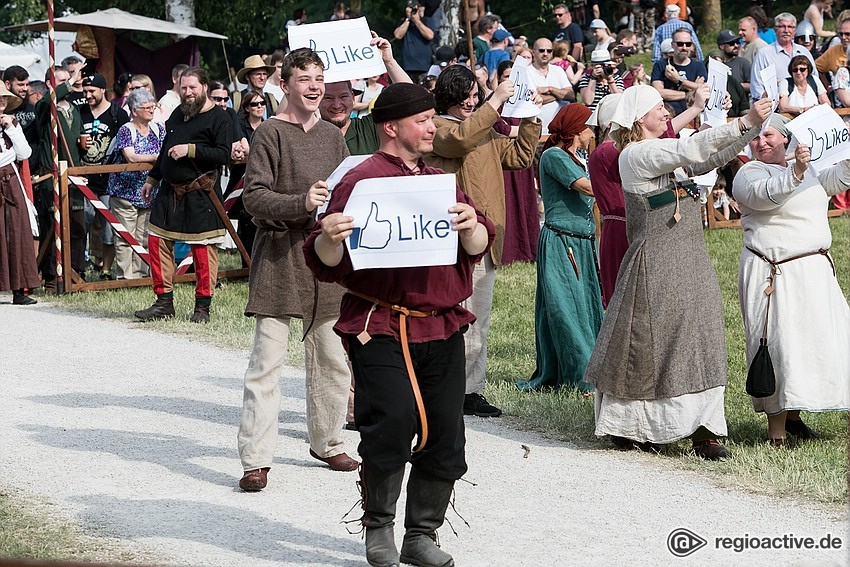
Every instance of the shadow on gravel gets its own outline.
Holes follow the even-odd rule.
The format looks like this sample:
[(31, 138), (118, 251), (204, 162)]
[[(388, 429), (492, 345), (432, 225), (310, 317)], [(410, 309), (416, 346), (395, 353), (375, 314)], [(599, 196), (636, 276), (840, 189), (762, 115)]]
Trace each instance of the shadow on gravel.
[[(305, 564), (310, 565), (363, 565), (363, 544), (357, 539), (340, 538), (303, 530), (295, 525), (297, 515), (293, 515), (293, 523), (282, 520), (276, 521), (252, 512), (233, 507), (179, 499), (139, 500), (117, 499), (102, 495), (91, 495), (73, 499), (87, 508), (80, 517), (85, 525), (102, 526), (104, 518), (110, 518), (109, 535), (136, 540), (147, 538), (160, 538), (186, 540), (241, 554), (259, 560), (273, 561), (287, 565)], [(209, 549), (199, 549), (199, 553), (210, 555)], [(286, 512), (275, 515), (286, 517)], [(345, 559), (339, 555), (352, 556)]]
[(192, 440), (174, 435), (152, 434), (104, 429), (76, 429), (34, 425), (20, 425), (21, 430), (29, 432), (33, 441), (60, 449), (101, 453), (111, 453), (123, 459), (161, 466), (173, 472), (216, 485), (231, 487), (234, 483), (233, 477), (201, 466), (189, 461), (213, 457), (234, 458), (234, 450), (199, 444)]
[[(188, 398), (157, 396), (123, 396), (111, 394), (77, 393), (65, 393), (58, 395), (32, 396), (25, 399), (34, 402), (72, 408), (91, 408), (118, 407), (167, 413), (167, 414), (205, 421), (218, 424), (238, 427), (241, 413), (241, 407), (217, 404)], [(282, 410), (279, 415), (279, 423), (305, 423), (305, 412)], [(296, 438), (306, 438), (306, 433), (294, 430), (281, 430), (281, 432)]]

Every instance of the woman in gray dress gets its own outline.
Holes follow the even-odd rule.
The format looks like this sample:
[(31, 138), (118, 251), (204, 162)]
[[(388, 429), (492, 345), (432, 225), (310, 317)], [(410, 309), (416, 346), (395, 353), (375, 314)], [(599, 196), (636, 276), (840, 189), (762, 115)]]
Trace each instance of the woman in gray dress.
[[(596, 435), (611, 435), (616, 446), (658, 450), (660, 445), (691, 437), (695, 454), (708, 460), (729, 457), (728, 451), (716, 441), (718, 436), (725, 436), (724, 395), (726, 380), (725, 337), (720, 289), (705, 246), (698, 188), (686, 177), (722, 165), (745, 147), (770, 112), (770, 100), (758, 101), (744, 118), (682, 138), (660, 139), (667, 127), (668, 114), (656, 89), (639, 85), (626, 90), (612, 120), (626, 202), (627, 233), (630, 245), (622, 263), (613, 297), (609, 304), (584, 380), (596, 387)], [(690, 168), (687, 174), (679, 168)]]

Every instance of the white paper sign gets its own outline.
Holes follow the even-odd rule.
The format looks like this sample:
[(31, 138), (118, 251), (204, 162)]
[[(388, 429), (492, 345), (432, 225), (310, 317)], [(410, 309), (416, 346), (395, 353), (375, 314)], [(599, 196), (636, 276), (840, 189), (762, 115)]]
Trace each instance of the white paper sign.
[(314, 50), (324, 62), (324, 79), (326, 83), (369, 77), (382, 74), (386, 71), (379, 48), (369, 45), (372, 38), (365, 16), (357, 19), (340, 20), (295, 26), (290, 26), (287, 31), (291, 49), (306, 47)]
[(529, 63), (524, 57), (517, 57), (512, 68), (509, 80), (514, 84), (515, 88), (514, 94), (509, 100), (505, 102), (501, 115), (505, 117), (525, 118), (537, 116), (541, 110), (538, 106), (533, 103), (532, 99), (536, 91), (536, 87), (529, 76), (527, 69)]
[(345, 241), (354, 269), (451, 265), (457, 261), (458, 234), (451, 227), (450, 221), (455, 215), (447, 211), (457, 203), (456, 190), (456, 179), (454, 174), (364, 179), (356, 184), (344, 209), (344, 214), (354, 218), (355, 230)]
[(329, 205), (335, 187), (346, 173), (364, 161), (373, 156), (369, 155), (356, 155), (346, 157), (327, 179), (328, 188), (329, 194), (325, 202), (316, 209), (316, 217), (325, 213)]
[[(779, 96), (778, 89), (778, 85), (775, 67), (774, 65), (770, 65), (760, 71), (760, 77), (765, 90), (765, 92), (772, 102), (771, 113), (775, 112), (778, 105)], [(768, 125), (769, 120), (766, 120), (762, 125), (761, 133), (763, 134)]]
[(844, 159), (850, 159), (850, 133), (842, 119), (829, 105), (818, 105), (813, 107), (788, 123), (787, 128), (794, 136), (798, 142), (809, 146), (811, 154), (810, 166), (817, 174)]
[(709, 58), (707, 83), (711, 91), (710, 97), (706, 103), (705, 108), (702, 114), (702, 123), (715, 127), (725, 124), (727, 121), (727, 112), (724, 108), (724, 102), (727, 92), (727, 79), (731, 71), (729, 67), (713, 58)]

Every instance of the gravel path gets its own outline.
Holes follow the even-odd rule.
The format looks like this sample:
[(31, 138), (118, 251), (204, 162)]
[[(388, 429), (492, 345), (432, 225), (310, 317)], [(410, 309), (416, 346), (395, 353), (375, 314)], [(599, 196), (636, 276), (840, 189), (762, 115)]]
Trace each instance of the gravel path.
[[(286, 368), (277, 454), (266, 491), (245, 495), (235, 487), (242, 470), (235, 449), (247, 352), (227, 350), (147, 330), (135, 323), (78, 316), (41, 304), (28, 309), (6, 305), (0, 306), (0, 488), (54, 504), (93, 536), (116, 538), (134, 549), (173, 565), (366, 565), (360, 535), (349, 535), (339, 519), (357, 502), (356, 473), (334, 473), (308, 456), (305, 427), (303, 369)], [(734, 565), (848, 565), (847, 516), (806, 503), (775, 499), (717, 487), (693, 473), (669, 470), (650, 456), (578, 448), (500, 426), (499, 420), (467, 419), (469, 482), (457, 483), (456, 506), (471, 528), (449, 511), (458, 538), (446, 527), (440, 530), (442, 542), (460, 566), (634, 565), (675, 566)], [(716, 550), (715, 538), (750, 535), (780, 537), (786, 534), (818, 540), (828, 533), (843, 540), (842, 550)], [(668, 533), (685, 526), (709, 541), (687, 558), (674, 557), (667, 547)], [(355, 454), (357, 433), (344, 433), (349, 453)], [(522, 443), (532, 449), (523, 459)]]

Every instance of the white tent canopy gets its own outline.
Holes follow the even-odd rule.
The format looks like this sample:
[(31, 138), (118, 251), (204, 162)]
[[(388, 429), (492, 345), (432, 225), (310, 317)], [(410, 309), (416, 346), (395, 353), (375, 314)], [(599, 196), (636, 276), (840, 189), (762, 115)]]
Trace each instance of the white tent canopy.
[[(134, 30), (168, 34), (180, 36), (190, 36), (220, 39), (225, 40), (226, 36), (202, 30), (194, 27), (186, 26), (163, 20), (137, 15), (115, 8), (111, 8), (86, 14), (67, 16), (54, 19), (56, 31), (74, 31), (81, 25), (119, 30)], [(45, 20), (26, 24), (4, 27), (7, 30), (47, 31), (49, 23)]]
[(14, 65), (19, 65), (25, 68), (28, 68), (41, 61), (41, 57), (36, 53), (32, 51), (0, 42), (0, 68), (5, 69)]

